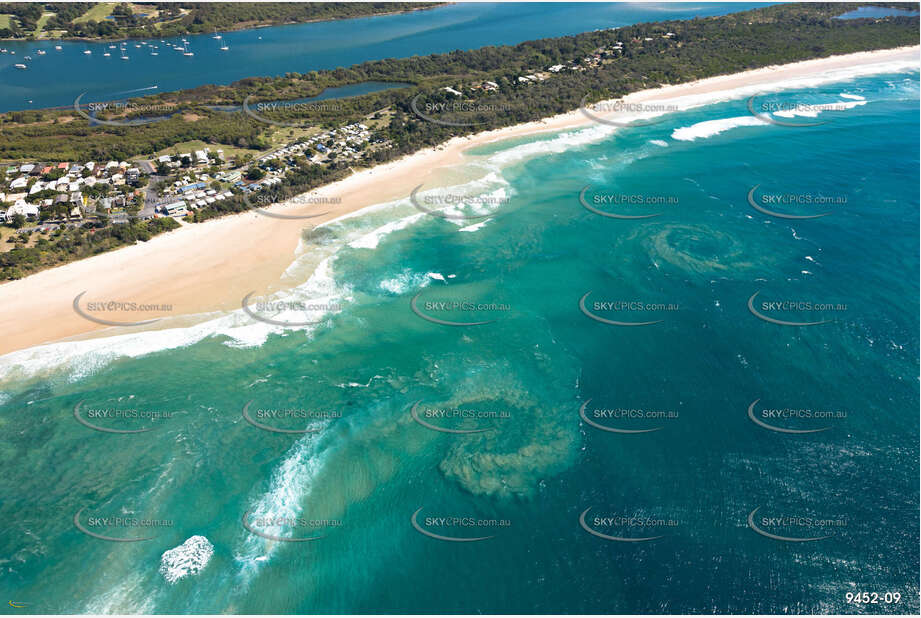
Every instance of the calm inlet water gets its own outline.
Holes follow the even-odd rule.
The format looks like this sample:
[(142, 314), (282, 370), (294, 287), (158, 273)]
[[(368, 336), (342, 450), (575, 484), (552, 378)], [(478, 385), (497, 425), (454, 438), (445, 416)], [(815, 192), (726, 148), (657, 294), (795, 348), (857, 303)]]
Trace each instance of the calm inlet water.
[[(763, 6), (770, 3), (619, 4), (615, 3), (460, 3), (428, 10), (395, 15), (275, 27), (228, 33), (219, 41), (210, 34), (187, 37), (192, 57), (172, 48), (184, 46), (181, 39), (128, 41), (125, 50), (129, 60), (122, 60), (118, 42), (95, 43), (61, 42), (62, 51), (55, 51), (53, 42), (26, 43), (4, 42), (3, 46), (17, 53), (0, 55), (0, 111), (73, 105), (74, 98), (87, 91), (86, 100), (102, 100), (127, 91), (155, 86), (163, 92), (209, 84), (227, 84), (246, 77), (273, 75), (350, 66), (364, 61), (437, 53), (565, 35), (644, 22), (718, 15)], [(26, 71), (13, 68), (26, 55), (33, 56)], [(48, 50), (43, 57), (36, 50)], [(219, 49), (226, 43), (228, 51)]]
[[(339, 305), (314, 328), (279, 328), (235, 314), (196, 327), (122, 336), (94, 352), (91, 343), (66, 344), (1, 358), (0, 438), (3, 595), (30, 604), (23, 612), (679, 612), (918, 612), (918, 182), (918, 72), (864, 77), (761, 97), (781, 105), (834, 103), (837, 110), (772, 116), (783, 121), (826, 123), (797, 128), (751, 120), (743, 97), (661, 117), (659, 124), (623, 130), (605, 126), (496, 144), (473, 153), (463, 186), (427, 188), (421, 198), (464, 196), (448, 219), (424, 215), (405, 199), (321, 228), (304, 236), (304, 260), (325, 261), (287, 300)], [(893, 603), (859, 607), (845, 601), (848, 592), (890, 593)], [(304, 321), (303, 311), (277, 308), (264, 314), (281, 321)], [(748, 306), (774, 320), (825, 323), (793, 327), (758, 318)], [(125, 435), (94, 430), (74, 418), (108, 429), (150, 431)], [(604, 213), (659, 216), (630, 220), (599, 215), (579, 203)], [(170, 554), (164, 553), (199, 535), (198, 547)], [(656, 321), (646, 326), (616, 326), (588, 316), (622, 322)], [(494, 321), (474, 326), (446, 326), (427, 318), (456, 322)]]

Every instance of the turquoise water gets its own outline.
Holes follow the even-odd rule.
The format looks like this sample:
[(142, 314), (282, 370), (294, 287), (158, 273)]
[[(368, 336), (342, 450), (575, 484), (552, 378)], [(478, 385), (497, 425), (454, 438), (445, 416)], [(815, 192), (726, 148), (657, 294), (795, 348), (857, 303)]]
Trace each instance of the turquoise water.
[[(445, 219), (421, 214), (405, 199), (306, 234), (304, 260), (328, 257), (293, 297), (341, 305), (316, 328), (284, 329), (234, 316), (204, 326), (110, 340), (103, 354), (78, 345), (4, 358), (0, 437), (3, 595), (30, 605), (18, 612), (266, 612), (870, 613), (918, 611), (918, 144), (919, 78), (915, 70), (760, 96), (755, 103), (854, 103), (789, 121), (826, 123), (805, 128), (750, 122), (744, 97), (670, 114), (652, 126), (615, 130), (605, 126), (490, 145), (473, 152), (462, 186), (425, 191), (468, 198), (449, 213), (478, 219)], [(204, 569), (169, 584), (159, 571), (162, 554), (198, 534), (215, 549)], [(762, 408), (845, 412), (829, 419), (758, 417), (780, 428), (826, 431), (787, 435), (750, 421), (746, 410), (758, 398)], [(649, 219), (618, 220), (589, 212), (578, 199), (587, 184), (586, 203), (609, 194), (664, 198), (654, 204), (598, 205), (608, 214), (661, 214)], [(85, 420), (93, 409), (135, 409), (160, 419), (93, 419), (106, 429), (151, 430), (130, 435), (94, 431), (73, 419), (75, 405)], [(305, 411), (277, 418), (250, 416), (277, 429), (312, 429), (312, 434), (286, 434), (259, 429), (242, 418), (246, 404), (252, 416), (268, 408)], [(774, 312), (760, 300), (833, 302), (835, 311)], [(759, 311), (788, 320), (830, 319), (819, 326), (788, 327), (758, 319), (746, 304), (760, 290)], [(900, 604), (858, 606), (845, 602), (847, 592), (900, 593)], [(761, 201), (763, 195), (806, 195), (847, 199), (821, 206)], [(120, 516), (167, 520), (160, 526), (91, 525), (90, 518)], [(578, 306), (589, 291), (588, 312), (613, 320), (662, 322), (635, 328), (592, 321)], [(798, 221), (762, 214), (746, 201), (755, 186), (754, 200), (784, 214), (828, 216)], [(594, 301), (658, 303), (666, 309), (610, 311)], [(151, 540), (123, 543), (94, 539), (76, 529), (72, 516), (82, 509), (80, 523), (99, 535)], [(496, 321), (478, 326), (445, 326), (424, 319), (410, 309), (415, 296), (420, 314), (448, 321)], [(324, 537), (310, 542), (270, 541), (244, 529), (245, 514), (260, 533), (287, 538)], [(817, 541), (780, 541), (757, 534), (746, 521), (757, 508), (756, 526), (771, 534)], [(586, 526), (601, 534), (649, 541), (612, 541), (591, 534), (579, 524), (587, 508)], [(489, 305), (442, 311), (442, 300)], [(587, 400), (586, 416), (597, 425), (639, 433), (604, 432), (579, 418)], [(429, 410), (468, 410), (465, 418), (430, 415)], [(441, 541), (426, 535), (491, 539), (462, 542)], [(440, 517), (474, 518), (445, 526)]]
[[(663, 3), (462, 3), (404, 14), (264, 28), (227, 33), (223, 40), (230, 49), (221, 52), (221, 43), (210, 34), (187, 37), (194, 56), (188, 58), (172, 48), (182, 44), (181, 38), (146, 41), (159, 47), (156, 57), (139, 41), (129, 41), (127, 48), (128, 61), (120, 60), (120, 50), (107, 48), (114, 43), (59, 42), (63, 50), (55, 51), (53, 42), (1, 42), (0, 46), (17, 53), (0, 55), (0, 112), (72, 105), (75, 98), (86, 91), (85, 100), (110, 100), (115, 94), (158, 85), (159, 91), (170, 91), (208, 84), (228, 84), (247, 77), (272, 75), (351, 66), (365, 61), (437, 53), (575, 34), (587, 31), (645, 22), (719, 15), (764, 6), (771, 3), (702, 3), (684, 5)], [(28, 71), (14, 69), (26, 54), (32, 56)], [(48, 51), (44, 56), (36, 55), (39, 48)]]

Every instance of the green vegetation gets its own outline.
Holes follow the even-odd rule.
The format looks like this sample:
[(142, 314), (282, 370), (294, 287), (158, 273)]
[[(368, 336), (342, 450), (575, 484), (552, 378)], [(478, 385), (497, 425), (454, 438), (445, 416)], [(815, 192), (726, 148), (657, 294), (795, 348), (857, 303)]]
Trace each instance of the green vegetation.
[[(205, 105), (250, 103), (314, 96), (326, 88), (371, 80), (413, 82), (413, 87), (330, 101), (324, 106), (293, 106), (281, 112), (259, 112), (263, 117), (327, 129), (364, 120), (385, 109), (390, 123), (378, 130), (381, 138), (391, 140), (396, 148), (374, 153), (372, 163), (444, 141), (453, 136), (528, 121), (576, 109), (587, 93), (590, 101), (623, 96), (636, 90), (817, 57), (918, 43), (918, 18), (897, 17), (874, 20), (839, 20), (831, 18), (854, 7), (846, 4), (801, 4), (775, 6), (713, 18), (644, 24), (553, 39), (419, 57), (368, 62), (348, 68), (282, 76), (244, 79), (228, 86), (207, 86), (133, 100), (137, 105), (182, 110), (166, 119), (133, 127), (90, 126), (71, 110), (32, 110), (0, 114), (0, 161), (122, 160), (162, 152), (177, 143), (195, 141), (250, 150), (266, 150), (272, 146), (271, 135), (278, 129), (239, 112), (215, 111)], [(475, 100), (504, 110), (500, 113), (486, 111), (466, 118), (477, 125), (451, 127), (423, 121), (410, 110), (410, 100), (421, 92), (425, 101), (444, 102), (451, 98), (441, 87), (487, 80), (500, 84), (500, 90)], [(616, 41), (624, 41), (623, 55), (599, 66), (558, 74), (545, 81), (520, 84), (516, 77), (554, 65), (580, 59)], [(672, 40), (660, 36), (668, 31), (676, 33)]]
[[(0, 38), (39, 38), (44, 28), (59, 31), (64, 38), (141, 38), (185, 35), (211, 32), (215, 30), (228, 31), (259, 26), (339, 19), (429, 8), (440, 3), (393, 2), (389, 3), (258, 2), (222, 3), (129, 3), (119, 2), (83, 3), (10, 3), (0, 3), (0, 13), (7, 19), (0, 22)], [(43, 18), (45, 11), (54, 14)]]
[[(449, 138), (534, 120), (577, 109), (581, 103), (621, 97), (637, 90), (831, 55), (918, 44), (918, 17), (842, 20), (832, 18), (859, 5), (853, 4), (794, 4), (773, 6), (719, 17), (638, 25), (504, 46), (402, 59), (387, 59), (334, 70), (245, 79), (228, 86), (207, 86), (134, 100), (140, 106), (166, 106), (178, 112), (163, 120), (131, 127), (90, 126), (70, 110), (15, 111), (0, 116), (0, 161), (88, 161), (123, 160), (172, 150), (176, 144), (205, 143), (213, 149), (267, 150), (289, 130), (266, 124), (239, 111), (218, 111), (208, 106), (272, 101), (314, 96), (326, 88), (374, 80), (412, 83), (410, 87), (324, 102), (321, 106), (293, 105), (276, 112), (259, 111), (263, 117), (300, 125), (304, 135), (310, 127), (333, 128), (360, 121), (373, 129), (376, 147), (364, 149), (356, 162), (331, 161), (318, 165), (298, 156), (282, 183), (271, 190), (275, 202), (350, 175), (352, 166), (371, 166), (445, 141)], [(411, 101), (418, 96), (424, 103), (437, 104), (461, 100), (477, 109), (459, 118), (463, 127), (427, 122), (412, 110)], [(198, 221), (252, 208), (241, 195), (195, 210), (189, 219)], [(499, 85), (493, 92), (472, 88), (487, 81)], [(447, 86), (464, 90), (460, 100), (441, 89)], [(521, 82), (519, 77), (540, 72), (546, 79)], [(556, 64), (570, 67), (552, 75), (545, 70)], [(622, 42), (621, 51), (608, 53), (618, 41)], [(15, 260), (2, 265), (9, 269), (20, 265)]]
[(27, 234), (10, 235), (6, 240), (13, 240), (16, 245), (13, 249), (0, 253), (0, 279), (18, 279), (40, 270), (101, 253), (141, 241), (146, 241), (158, 234), (177, 228), (180, 224), (171, 218), (161, 218), (143, 222), (119, 223), (105, 226), (104, 222), (87, 223), (80, 227), (70, 229), (58, 228), (51, 233), (33, 232), (34, 240)]
[(76, 24), (84, 23), (90, 21), (98, 22), (104, 19), (111, 14), (113, 10), (118, 3), (114, 2), (101, 2), (94, 5), (84, 13), (70, 22)]

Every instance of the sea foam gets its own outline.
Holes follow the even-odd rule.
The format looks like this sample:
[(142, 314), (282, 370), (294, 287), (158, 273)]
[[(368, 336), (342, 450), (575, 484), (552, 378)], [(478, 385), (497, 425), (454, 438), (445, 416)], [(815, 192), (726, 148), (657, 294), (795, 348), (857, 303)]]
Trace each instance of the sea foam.
[(183, 544), (167, 551), (162, 554), (160, 567), (159, 571), (170, 584), (174, 583), (180, 579), (199, 573), (209, 562), (214, 552), (214, 547), (206, 537), (199, 535), (195, 535), (186, 540)]

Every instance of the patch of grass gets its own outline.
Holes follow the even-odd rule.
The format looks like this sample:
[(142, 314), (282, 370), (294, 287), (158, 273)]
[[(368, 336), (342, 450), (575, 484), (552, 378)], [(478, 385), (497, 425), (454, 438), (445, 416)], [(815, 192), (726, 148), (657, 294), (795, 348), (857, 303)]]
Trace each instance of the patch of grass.
[(85, 13), (78, 18), (74, 19), (72, 23), (77, 24), (87, 22), (91, 20), (96, 22), (100, 22), (110, 15), (118, 3), (116, 2), (102, 2), (95, 5)]
[(44, 27), (51, 17), (55, 16), (57, 13), (49, 12), (44, 12), (36, 24), (36, 27), (34, 31), (34, 36), (36, 39), (41, 38)]
[(304, 128), (296, 127), (279, 127), (269, 133), (268, 138), (273, 147), (280, 147), (294, 142), (302, 138), (308, 138), (321, 132), (320, 127), (308, 127)]
[(10, 28), (12, 24), (14, 15), (8, 14), (0, 14), (0, 28)]

